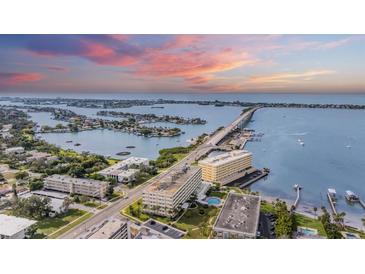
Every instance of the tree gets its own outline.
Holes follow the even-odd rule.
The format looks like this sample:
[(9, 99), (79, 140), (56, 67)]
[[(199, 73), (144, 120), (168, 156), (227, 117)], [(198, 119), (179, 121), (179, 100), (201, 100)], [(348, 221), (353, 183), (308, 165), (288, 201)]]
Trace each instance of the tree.
[(294, 223), (293, 216), (288, 210), (285, 201), (282, 201), (278, 199), (277, 200), (274, 204), (275, 214), (277, 218), (276, 220), (275, 227), (275, 232), (277, 237), (280, 238), (291, 238), (293, 230)]
[(110, 184), (109, 184), (106, 191), (106, 195), (108, 199), (112, 198), (112, 197), (114, 193), (114, 186)]
[(315, 216), (317, 216), (317, 212), (318, 208), (317, 207), (313, 207), (313, 210), (315, 214)]
[(0, 182), (5, 181), (5, 179), (2, 173), (0, 173)]
[(29, 175), (26, 171), (20, 171), (16, 173), (15, 178), (18, 180), (22, 180), (30, 176)]
[(62, 204), (62, 212), (67, 212), (69, 208), (69, 207), (72, 203), (72, 200), (70, 198), (66, 197), (65, 198)]
[(16, 200), (12, 205), (12, 210), (14, 215), (18, 216), (22, 216), (35, 219), (41, 219), (48, 216), (50, 212), (52, 209), (51, 205), (51, 201), (49, 197), (40, 197), (36, 195), (34, 195), (28, 198), (21, 198)]

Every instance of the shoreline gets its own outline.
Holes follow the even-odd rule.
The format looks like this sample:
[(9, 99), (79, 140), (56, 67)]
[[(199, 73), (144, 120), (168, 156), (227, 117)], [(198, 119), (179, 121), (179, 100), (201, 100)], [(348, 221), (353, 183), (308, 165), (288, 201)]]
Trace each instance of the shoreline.
[[(310, 218), (315, 219), (320, 215), (321, 215), (321, 208), (318, 207), (317, 216), (314, 214), (313, 209), (313, 205), (303, 202), (299, 202), (299, 204), (297, 208), (294, 212), (305, 216)], [(361, 219), (353, 215), (346, 213), (346, 215), (344, 218), (344, 222), (346, 226), (348, 226), (353, 227), (362, 231), (365, 232), (365, 227), (362, 223)], [(294, 201), (289, 199), (283, 199), (281, 198), (268, 195), (264, 195), (260, 194), (261, 198), (265, 201), (271, 203), (276, 201), (276, 199), (279, 199), (286, 202), (288, 206), (294, 204)], [(326, 207), (331, 215), (332, 216), (331, 210), (326, 206)]]

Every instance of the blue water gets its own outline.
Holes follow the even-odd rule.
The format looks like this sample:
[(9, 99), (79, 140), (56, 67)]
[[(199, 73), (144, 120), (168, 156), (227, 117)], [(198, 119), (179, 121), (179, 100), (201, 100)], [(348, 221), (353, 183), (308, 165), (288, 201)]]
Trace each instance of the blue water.
[[(365, 199), (365, 118), (365, 112), (360, 110), (334, 110), (312, 109), (261, 109), (254, 114), (250, 127), (264, 134), (261, 142), (249, 142), (245, 148), (253, 152), (254, 166), (261, 168), (269, 167), (271, 172), (267, 179), (253, 184), (252, 189), (268, 196), (277, 196), (285, 199), (294, 200), (296, 195), (292, 188), (295, 183), (303, 187), (302, 196), (302, 201), (308, 204), (318, 206), (328, 206), (326, 194), (328, 188), (335, 188), (338, 195), (337, 207), (339, 212), (343, 211), (360, 216), (365, 216), (365, 211), (358, 205), (351, 206), (347, 204), (343, 195), (346, 190), (352, 190)], [(299, 144), (298, 138), (305, 143), (304, 147)]]
[(218, 205), (222, 202), (221, 201), (219, 198), (215, 197), (208, 197), (206, 201), (207, 201), (208, 205)]

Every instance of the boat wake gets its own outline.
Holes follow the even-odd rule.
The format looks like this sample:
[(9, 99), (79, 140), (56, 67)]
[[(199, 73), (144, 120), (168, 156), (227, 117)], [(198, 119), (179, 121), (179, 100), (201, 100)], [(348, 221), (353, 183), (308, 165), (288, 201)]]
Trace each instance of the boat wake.
[(302, 133), (290, 133), (287, 135), (292, 136), (304, 136), (308, 134), (308, 132), (304, 132)]

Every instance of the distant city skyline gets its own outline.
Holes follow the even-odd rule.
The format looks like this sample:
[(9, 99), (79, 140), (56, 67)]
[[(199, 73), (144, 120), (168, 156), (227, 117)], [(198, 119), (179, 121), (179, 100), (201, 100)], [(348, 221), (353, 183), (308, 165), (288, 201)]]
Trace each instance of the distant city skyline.
[(326, 92), (341, 93), (365, 93), (365, 35), (359, 35), (0, 35), (0, 92), (27, 92), (31, 93), (44, 92), (168, 92), (204, 93), (263, 92), (293, 93), (297, 92), (320, 93)]

